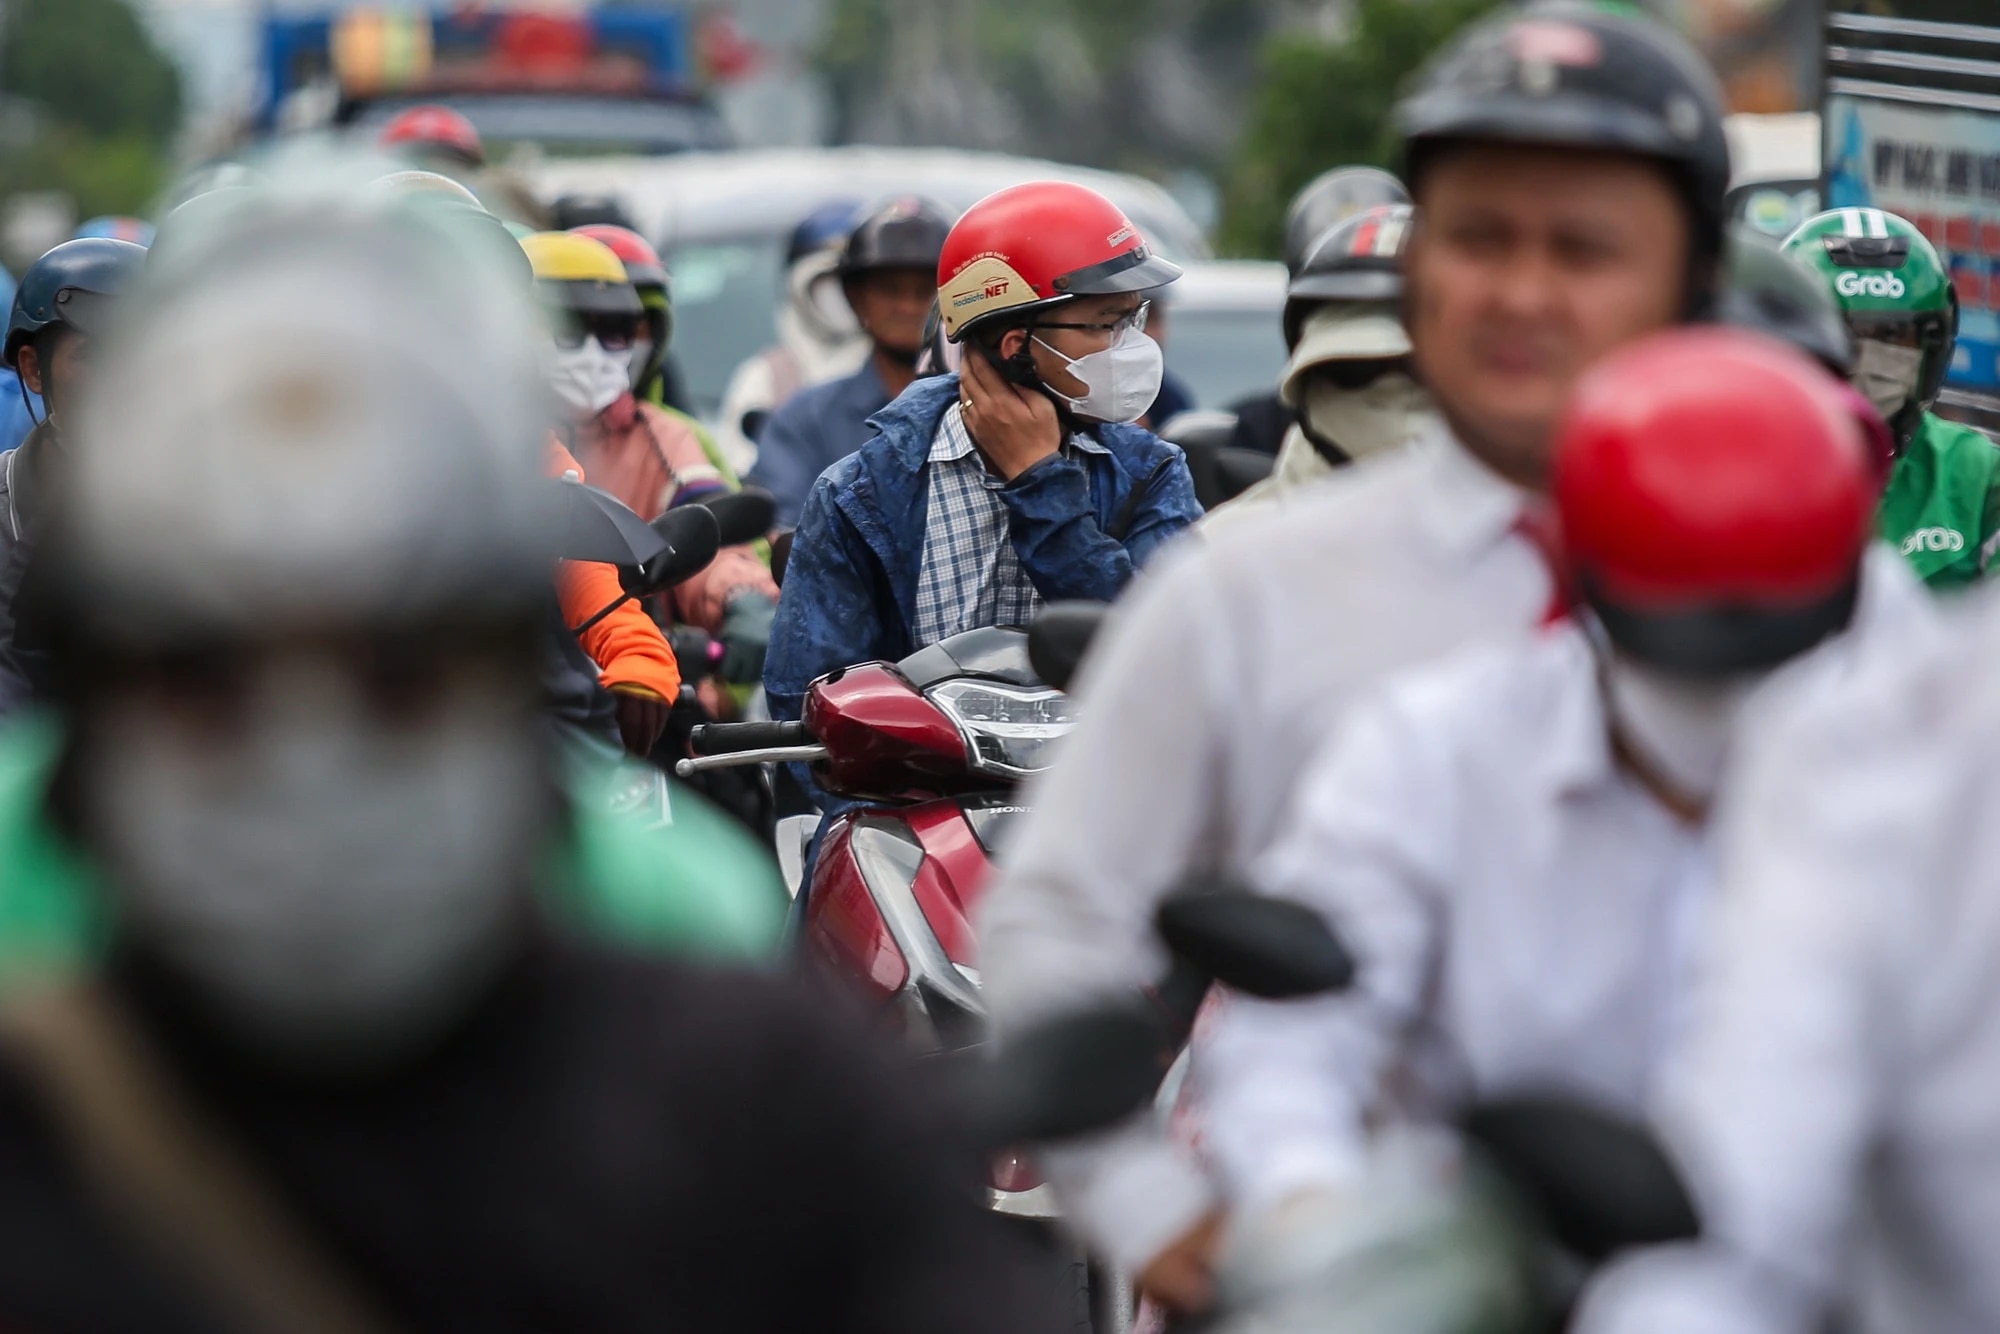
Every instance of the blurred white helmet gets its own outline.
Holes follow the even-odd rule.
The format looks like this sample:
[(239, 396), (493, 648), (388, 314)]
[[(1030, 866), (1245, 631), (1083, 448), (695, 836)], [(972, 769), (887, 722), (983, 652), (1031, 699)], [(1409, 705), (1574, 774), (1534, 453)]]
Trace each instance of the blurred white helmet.
[(548, 417), (534, 318), (519, 284), (433, 221), (378, 194), (347, 205), (307, 192), (293, 199), (274, 191), (193, 239), (142, 284), (102, 348), (96, 392), (79, 414), (60, 522), (63, 615), (94, 639), (280, 634), (429, 620), (445, 610), (479, 614), (525, 605), (549, 580), (537, 469)]

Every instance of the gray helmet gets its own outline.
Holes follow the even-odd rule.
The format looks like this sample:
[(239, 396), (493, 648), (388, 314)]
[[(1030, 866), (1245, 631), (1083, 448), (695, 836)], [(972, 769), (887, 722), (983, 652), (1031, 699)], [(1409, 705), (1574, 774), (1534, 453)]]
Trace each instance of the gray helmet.
[(57, 642), (145, 653), (188, 641), (255, 639), (330, 631), (418, 628), (456, 620), (526, 626), (547, 592), (549, 573), (539, 470), (546, 418), (533, 315), (520, 286), (495, 277), (483, 255), (409, 213), (369, 201), (271, 195), (181, 252), (172, 269), (146, 275), (100, 353), (100, 375), (121, 389), (83, 404), (50, 537)]
[(1410, 194), (1399, 179), (1387, 171), (1368, 166), (1344, 166), (1323, 172), (1296, 193), (1288, 208), (1285, 224), (1283, 258), (1290, 275), (1296, 279), (1315, 246), (1334, 226), (1369, 208), (1410, 203)]
[(1743, 226), (1731, 227), (1726, 250), (1726, 277), (1716, 313), (1720, 322), (1761, 332), (1790, 344), (1814, 358), (1843, 380), (1851, 374), (1855, 357), (1852, 338), (1838, 302), (1817, 275), (1782, 250), (1772, 240)]

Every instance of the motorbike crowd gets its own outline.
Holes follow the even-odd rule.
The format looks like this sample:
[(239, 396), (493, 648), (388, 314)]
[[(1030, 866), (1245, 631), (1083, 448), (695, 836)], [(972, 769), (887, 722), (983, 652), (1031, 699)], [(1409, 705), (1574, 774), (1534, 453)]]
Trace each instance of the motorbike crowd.
[(917, 196), (816, 210), (793, 233), (775, 345), (737, 370), (714, 429), (678, 405), (672, 275), (642, 235), (583, 200), (534, 231), (482, 203), (477, 132), (443, 107), (406, 113), (368, 156), (206, 177), (152, 227), (104, 218), (20, 274), (0, 364), (0, 1116), (0, 1324), (23, 1330), (1117, 1330), (1989, 1333), (2000, 1308), (2000, 894), (1978, 889), (2000, 857), (1998, 614), (1978, 586), (2000, 546), (2000, 447), (1938, 412), (1959, 311), (1947, 264), (1907, 219), (1838, 207), (1773, 246), (1727, 225), (1728, 152), (1714, 77), (1680, 38), (1620, 5), (1544, 0), (1473, 26), (1424, 68), (1394, 112), (1399, 172), (1331, 165), (1290, 208), (1282, 378), (1235, 413), (1223, 452), (1263, 456), (1262, 480), (1218, 506), (1148, 319), (1181, 274), (1107, 198), (1063, 180), (1004, 188), (956, 216)]

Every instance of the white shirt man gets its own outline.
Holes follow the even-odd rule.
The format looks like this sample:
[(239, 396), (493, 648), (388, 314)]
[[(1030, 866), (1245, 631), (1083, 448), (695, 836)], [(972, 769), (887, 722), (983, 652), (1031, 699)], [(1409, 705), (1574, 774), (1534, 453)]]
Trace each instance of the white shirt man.
[[(1122, 990), (1163, 964), (1150, 938), (1154, 905), (1191, 870), (1242, 869), (1274, 827), (1298, 768), (1355, 692), (1382, 676), (1497, 630), (1533, 626), (1549, 602), (1548, 578), (1530, 542), (1511, 533), (1524, 488), (1541, 486), (1557, 421), (1578, 376), (1610, 350), (1692, 317), (1714, 279), (1727, 165), (1719, 92), (1697, 55), (1655, 24), (1580, 8), (1556, 16), (1506, 13), (1469, 31), (1397, 110), (1421, 221), (1404, 258), (1407, 324), (1417, 370), (1456, 438), (1368, 462), (1248, 532), (1226, 532), (1167, 572), (1115, 621), (1081, 680), (1086, 716), (1050, 779), (1027, 796), (1035, 808), (982, 912), (982, 971), (1001, 1036), (1038, 1013)], [(1053, 1181), (1088, 1239), (1135, 1270), (1148, 1294), (1187, 1310), (1207, 1304), (1215, 1229), (1201, 1176), (1159, 1143), (1127, 1138), (1046, 1157)], [(1660, 128), (1644, 148), (1623, 127), (1642, 121)]]
[[(1406, 675), (1350, 711), (1339, 735), (1308, 768), (1288, 827), (1253, 869), (1259, 889), (1306, 902), (1327, 916), (1363, 965), (1353, 992), (1321, 1001), (1269, 1005), (1231, 996), (1196, 1055), (1208, 1143), (1237, 1211), (1252, 1216), (1305, 1189), (1339, 1189), (1357, 1178), (1374, 1116), (1450, 1112), (1475, 1097), (1555, 1088), (1638, 1117), (1683, 1026), (1715, 875), (1713, 825), (1672, 811), (1622, 758), (1611, 739), (1601, 657), (1582, 622), (1566, 622), (1536, 636), (1476, 649)], [(1914, 634), (1931, 616), (1924, 594), (1886, 547), (1871, 552), (1861, 602), (1849, 629), (1780, 669), (1734, 707), (1749, 716), (1802, 677), (1831, 670), (1861, 642)]]
[[(1168, 965), (1150, 933), (1151, 899), (1131, 893), (1133, 883), (1171, 887), (1188, 867), (1243, 865), (1276, 831), (1303, 763), (1349, 700), (1387, 673), (1487, 635), (1533, 627), (1550, 605), (1554, 584), (1538, 548), (1516, 528), (1526, 498), (1439, 429), (1410, 449), (1361, 462), (1259, 525), (1236, 527), (1162, 565), (1118, 610), (1106, 642), (1084, 669), (1081, 721), (1065, 742), (1064, 760), (1027, 794), (1034, 826), (1011, 847), (1004, 893), (989, 895), (982, 923), (982, 974), (997, 1013), (1016, 1023), (1160, 979)], [(1078, 1227), (1122, 1263), (1137, 1264), (1186, 1228), (1213, 1202), (1205, 1180), (1169, 1146), (1137, 1130), (1047, 1158)], [(1134, 772), (1156, 776), (1145, 788), (1125, 788), (1112, 811), (1091, 797)]]
[(1854, 673), (1818, 684), (1750, 734), (1722, 841), (1715, 958), (1694, 1006), (1686, 1052), (1665, 1079), (1658, 1119), (1703, 1213), (1704, 1244), (1638, 1258), (1603, 1281), (1580, 1326), (1592, 1334), (1778, 1334), (1838, 1328), (1864, 1333), (1985, 1334), (2000, 1327), (2000, 868), (2000, 693), (1990, 669), (2000, 651), (2000, 605), (1985, 597), (1969, 619), (1923, 641), (1882, 643)]

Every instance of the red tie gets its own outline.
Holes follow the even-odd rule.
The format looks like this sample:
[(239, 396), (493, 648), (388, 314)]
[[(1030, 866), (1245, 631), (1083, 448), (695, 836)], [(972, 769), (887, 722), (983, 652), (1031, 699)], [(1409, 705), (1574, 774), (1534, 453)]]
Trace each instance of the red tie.
[(1513, 526), (1541, 555), (1551, 579), (1550, 599), (1538, 623), (1545, 628), (1566, 618), (1577, 600), (1571, 579), (1571, 573), (1562, 548), (1559, 525), (1554, 514), (1542, 503), (1530, 503), (1517, 517)]

